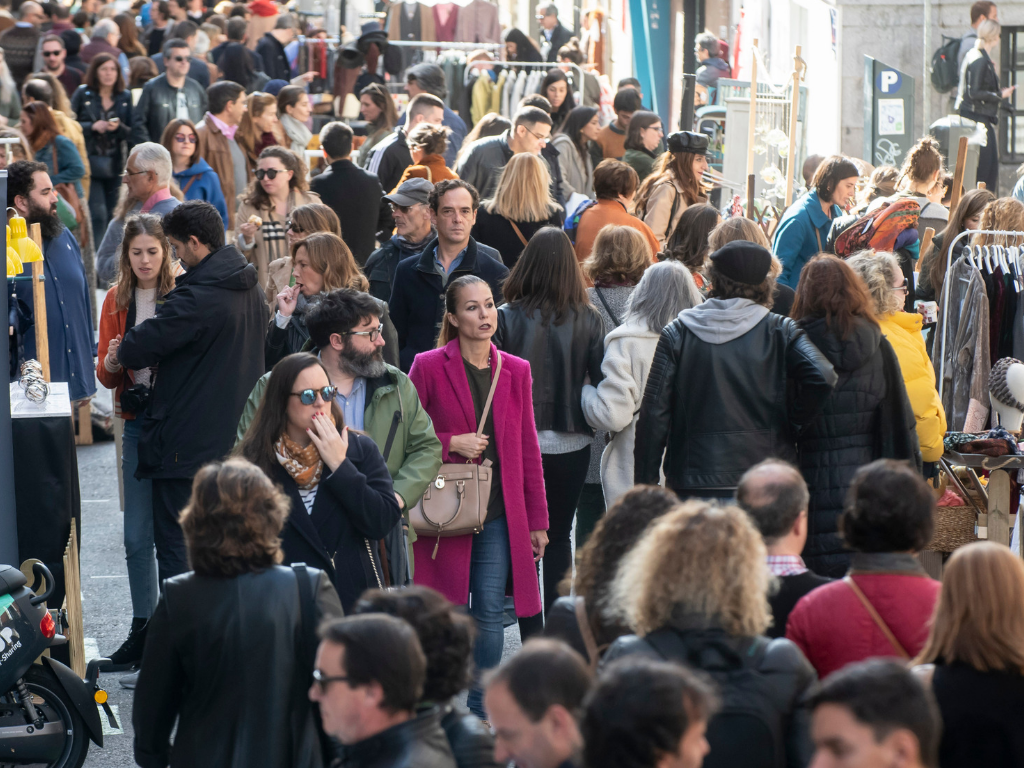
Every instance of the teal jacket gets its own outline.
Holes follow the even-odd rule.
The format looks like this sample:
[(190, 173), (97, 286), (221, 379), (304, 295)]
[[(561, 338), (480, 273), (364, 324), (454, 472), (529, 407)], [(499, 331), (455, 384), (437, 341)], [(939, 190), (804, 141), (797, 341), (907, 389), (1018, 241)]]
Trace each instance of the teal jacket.
[(838, 205), (831, 205), (831, 216), (826, 215), (822, 209), (817, 192), (812, 190), (789, 207), (784, 214), (776, 230), (773, 248), (774, 255), (782, 262), (783, 269), (778, 281), (795, 290), (803, 267), (813, 256), (823, 251), (833, 219), (843, 214)]

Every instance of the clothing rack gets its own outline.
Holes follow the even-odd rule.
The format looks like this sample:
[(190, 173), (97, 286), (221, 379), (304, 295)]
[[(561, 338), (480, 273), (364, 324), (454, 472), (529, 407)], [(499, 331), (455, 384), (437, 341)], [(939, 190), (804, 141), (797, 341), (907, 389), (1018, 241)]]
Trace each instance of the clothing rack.
[(504, 45), (500, 43), (464, 43), (456, 42), (389, 40), (387, 44), (402, 47), (436, 48), (446, 51), (450, 50), (465, 51), (474, 51), (478, 50), (491, 51), (498, 51), (504, 48)]
[[(947, 248), (946, 259), (946, 278), (943, 285), (942, 332), (938, 387), (938, 393), (941, 402), (943, 394), (946, 341), (946, 329), (948, 325), (949, 313), (950, 277), (952, 264), (952, 254), (956, 243), (965, 237), (977, 235), (990, 235), (1007, 236), (1021, 239), (1021, 246), (1024, 246), (1024, 232), (1020, 231), (994, 230), (967, 230), (957, 235), (949, 245), (943, 244)], [(981, 246), (992, 248), (1005, 248), (1008, 246)]]

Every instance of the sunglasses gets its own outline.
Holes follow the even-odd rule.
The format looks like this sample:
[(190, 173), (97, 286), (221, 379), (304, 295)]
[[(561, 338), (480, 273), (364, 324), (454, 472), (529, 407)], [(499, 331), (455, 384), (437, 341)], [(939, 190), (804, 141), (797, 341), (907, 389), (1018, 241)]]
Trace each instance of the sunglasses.
[(180, 133), (175, 135), (175, 142), (183, 144), (187, 142), (191, 144), (197, 144), (197, 137), (193, 134), (189, 135), (181, 134)]
[(287, 172), (286, 170), (274, 169), (257, 169), (254, 173), (256, 179), (262, 181), (265, 177), (274, 180), (278, 174)]
[(287, 219), (285, 225), (285, 229), (291, 231), (296, 234), (303, 234), (304, 230), (297, 224), (293, 220)]
[(174, 56), (169, 59), (175, 62), (180, 63), (190, 62), (190, 56)]
[(333, 386), (328, 386), (320, 389), (306, 389), (299, 392), (294, 392), (290, 395), (299, 397), (301, 403), (306, 406), (313, 405), (316, 401), (317, 395), (319, 394), (324, 403), (329, 403), (334, 399), (337, 389)]
[(330, 684), (334, 682), (347, 682), (350, 678), (347, 676), (325, 676), (320, 669), (314, 669), (312, 676), (315, 684), (318, 687), (321, 694), (325, 694)]
[(43, 51), (42, 54), (44, 58), (57, 57), (64, 51), (58, 50), (56, 51)]

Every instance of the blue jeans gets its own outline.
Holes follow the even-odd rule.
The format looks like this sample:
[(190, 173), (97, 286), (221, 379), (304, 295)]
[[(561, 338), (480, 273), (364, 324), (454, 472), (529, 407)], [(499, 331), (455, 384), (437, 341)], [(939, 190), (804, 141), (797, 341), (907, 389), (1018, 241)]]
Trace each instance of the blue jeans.
[(134, 618), (150, 618), (155, 609), (158, 598), (158, 583), (154, 539), (152, 496), (152, 481), (148, 479), (140, 480), (135, 478), (138, 461), (138, 442), (141, 428), (138, 420), (125, 420), (122, 441), (122, 466), (124, 490), (124, 542)]
[(504, 629), (503, 624), (505, 591), (511, 564), (510, 544), (506, 517), (485, 524), (482, 532), (473, 536), (470, 572), (470, 605), (469, 612), (476, 622), (478, 632), (474, 648), (474, 680), (469, 692), (467, 704), (471, 712), (482, 719), (487, 718), (483, 706), (483, 693), (479, 681), (482, 674), (500, 664), (504, 643)]

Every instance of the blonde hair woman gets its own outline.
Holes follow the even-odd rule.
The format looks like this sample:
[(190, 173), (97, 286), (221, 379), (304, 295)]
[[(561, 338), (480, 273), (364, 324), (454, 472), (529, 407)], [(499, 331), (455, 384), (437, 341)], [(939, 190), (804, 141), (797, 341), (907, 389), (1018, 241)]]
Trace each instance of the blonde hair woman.
[(292, 275), (292, 262), (291, 251), (297, 243), (316, 233), (331, 233), (341, 238), (341, 226), (337, 214), (328, 206), (321, 203), (312, 203), (294, 208), (286, 223), (285, 232), (290, 254), (270, 263), (268, 268), (269, 281), (266, 293), (272, 312), (276, 307), (278, 293), (290, 283)]
[(411, 130), (407, 139), (413, 164), (406, 168), (391, 194), (395, 193), (400, 185), (409, 179), (415, 177), (424, 178), (433, 183), (448, 179), (458, 179), (457, 175), (446, 166), (444, 155), (447, 150), (449, 137), (451, 130), (447, 127), (421, 123)]
[(940, 748), (940, 764), (945, 768), (960, 768), (983, 765), (987, 768), (1009, 768), (1024, 765), (1024, 744), (1019, 736), (1018, 714), (1024, 704), (1024, 561), (1004, 546), (989, 542), (975, 542), (955, 551), (944, 569), (942, 587), (927, 643), (915, 662), (934, 665), (930, 684), (941, 712), (944, 726)]
[[(813, 669), (792, 642), (783, 638), (770, 640), (763, 635), (772, 620), (767, 598), (772, 578), (766, 566), (766, 550), (762, 538), (747, 515), (735, 506), (720, 507), (709, 502), (691, 500), (656, 520), (621, 562), (610, 596), (611, 611), (621, 614), (636, 634), (617, 639), (603, 658), (605, 663), (633, 654), (654, 655), (701, 669), (717, 682), (723, 699), (746, 694), (755, 686), (766, 693), (758, 701), (762, 716), (771, 715), (775, 733), (785, 736), (782, 745), (763, 735), (763, 725), (755, 728), (733, 720), (727, 728), (716, 728), (715, 717), (709, 722), (708, 737), (712, 753), (735, 754), (737, 744), (743, 744), (743, 753), (776, 754), (774, 764), (807, 765), (811, 751), (806, 719), (800, 708), (801, 700), (816, 678)], [(731, 673), (740, 668), (757, 681), (736, 682), (741, 678)]]
[(945, 411), (939, 399), (935, 383), (935, 373), (921, 334), (922, 318), (921, 314), (902, 311), (908, 286), (895, 255), (885, 252), (863, 251), (849, 258), (847, 262), (865, 283), (873, 299), (875, 315), (883, 334), (889, 341), (897, 355), (909, 398), (916, 418), (917, 432), (923, 460), (928, 463), (938, 461), (943, 452), (943, 440), (947, 425)]
[(238, 246), (249, 261), (257, 266), (260, 283), (265, 289), (268, 285), (268, 264), (288, 253), (285, 231), (289, 215), (297, 206), (322, 202), (319, 195), (308, 190), (307, 167), (294, 153), (283, 147), (271, 146), (262, 151), (252, 180), (241, 199), (236, 216)]
[(511, 270), (529, 241), (536, 232), (547, 226), (561, 227), (564, 216), (562, 209), (550, 195), (551, 180), (546, 161), (531, 153), (520, 153), (513, 156), (502, 171), (493, 198), (482, 202), (472, 232), (474, 239), (498, 250), (506, 267)]
[(308, 303), (313, 297), (340, 288), (348, 288), (365, 292), (370, 285), (359, 269), (349, 248), (338, 235), (331, 233), (314, 233), (292, 246), (292, 257), (294, 285), (284, 287), (277, 295), (277, 311), (271, 321), (265, 344), (265, 362), (268, 371), (285, 356), (301, 351), (309, 336), (304, 317)]

